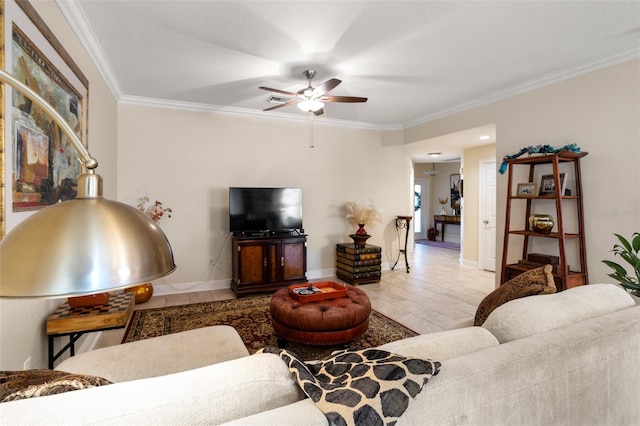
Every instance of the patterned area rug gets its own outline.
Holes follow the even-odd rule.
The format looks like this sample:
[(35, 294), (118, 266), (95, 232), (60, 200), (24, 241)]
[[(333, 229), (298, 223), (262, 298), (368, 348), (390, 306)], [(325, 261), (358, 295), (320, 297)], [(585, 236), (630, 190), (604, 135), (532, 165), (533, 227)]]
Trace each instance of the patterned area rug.
[(445, 242), (436, 241), (422, 240), (416, 240), (415, 243), (434, 247), (442, 248), (459, 251), (460, 249), (460, 245), (455, 243)]
[[(266, 346), (277, 346), (277, 338), (272, 327), (269, 310), (271, 295), (265, 295), (229, 300), (134, 311), (133, 315), (123, 339), (123, 343), (135, 341), (212, 325), (230, 325), (236, 329), (251, 354)], [(288, 342), (286, 349), (297, 354), (305, 360), (312, 360), (324, 358), (336, 350), (348, 348), (360, 349), (373, 347), (419, 334), (372, 309), (369, 329), (363, 336), (347, 344), (327, 346), (312, 346)]]

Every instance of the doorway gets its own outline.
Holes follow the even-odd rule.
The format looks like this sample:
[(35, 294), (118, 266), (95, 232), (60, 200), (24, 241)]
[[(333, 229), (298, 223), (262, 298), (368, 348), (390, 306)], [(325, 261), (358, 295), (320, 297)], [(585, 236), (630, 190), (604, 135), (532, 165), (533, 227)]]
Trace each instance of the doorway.
[(421, 178), (415, 178), (414, 183), (414, 240), (423, 240), (427, 238), (427, 230), (429, 226), (429, 214), (428, 216), (430, 199), (429, 194), (429, 188), (427, 179)]
[(480, 189), (480, 206), (479, 206), (481, 225), (480, 224), (479, 241), (480, 265), (482, 269), (495, 272), (496, 266), (496, 171), (496, 162), (495, 158), (488, 158), (480, 160)]

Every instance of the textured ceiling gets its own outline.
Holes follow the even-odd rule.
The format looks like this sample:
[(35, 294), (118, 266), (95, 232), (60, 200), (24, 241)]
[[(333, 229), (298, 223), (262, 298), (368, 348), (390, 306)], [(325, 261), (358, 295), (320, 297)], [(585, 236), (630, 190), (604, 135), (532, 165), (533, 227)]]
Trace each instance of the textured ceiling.
[[(606, 1), (258, 1), (153, 1), (57, 0), (60, 7), (119, 99), (190, 104), (238, 112), (260, 111), (275, 104), (266, 103), (270, 93), (257, 89), (261, 85), (294, 92), (306, 86), (302, 71), (310, 68), (318, 71), (314, 86), (334, 76), (344, 82), (328, 94), (369, 97), (367, 104), (327, 104), (321, 120), (345, 121), (380, 128), (401, 128), (640, 56), (640, 1)], [(293, 117), (306, 117), (294, 105), (263, 114)]]

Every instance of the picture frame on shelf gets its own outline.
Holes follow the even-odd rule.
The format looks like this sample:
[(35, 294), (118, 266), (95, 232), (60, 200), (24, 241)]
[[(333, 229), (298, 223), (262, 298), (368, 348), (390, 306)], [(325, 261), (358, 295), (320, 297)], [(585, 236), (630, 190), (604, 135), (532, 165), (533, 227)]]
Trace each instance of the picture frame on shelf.
[(529, 182), (525, 183), (517, 183), (517, 191), (516, 195), (520, 197), (532, 197), (538, 195), (538, 184), (533, 182)]
[[(539, 196), (551, 196), (556, 195), (556, 191), (554, 179), (554, 174), (548, 174), (546, 175), (542, 175), (540, 185)], [(565, 194), (567, 180), (565, 172), (560, 173), (560, 178), (561, 194)]]

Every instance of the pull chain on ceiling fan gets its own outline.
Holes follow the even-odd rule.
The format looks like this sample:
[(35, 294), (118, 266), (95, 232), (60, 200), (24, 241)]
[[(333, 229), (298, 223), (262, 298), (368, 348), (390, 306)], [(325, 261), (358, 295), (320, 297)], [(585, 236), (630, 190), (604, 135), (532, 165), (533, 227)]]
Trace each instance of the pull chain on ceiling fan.
[(366, 102), (368, 98), (347, 96), (328, 96), (325, 94), (339, 85), (343, 81), (333, 78), (324, 82), (317, 87), (312, 87), (312, 80), (316, 74), (316, 70), (307, 70), (302, 73), (308, 81), (308, 87), (302, 89), (297, 92), (292, 92), (261, 86), (260, 89), (286, 95), (293, 98), (292, 100), (263, 110), (268, 111), (291, 105), (296, 105), (303, 111), (312, 113), (316, 115), (320, 115), (324, 113), (324, 102), (334, 102), (353, 103)]

